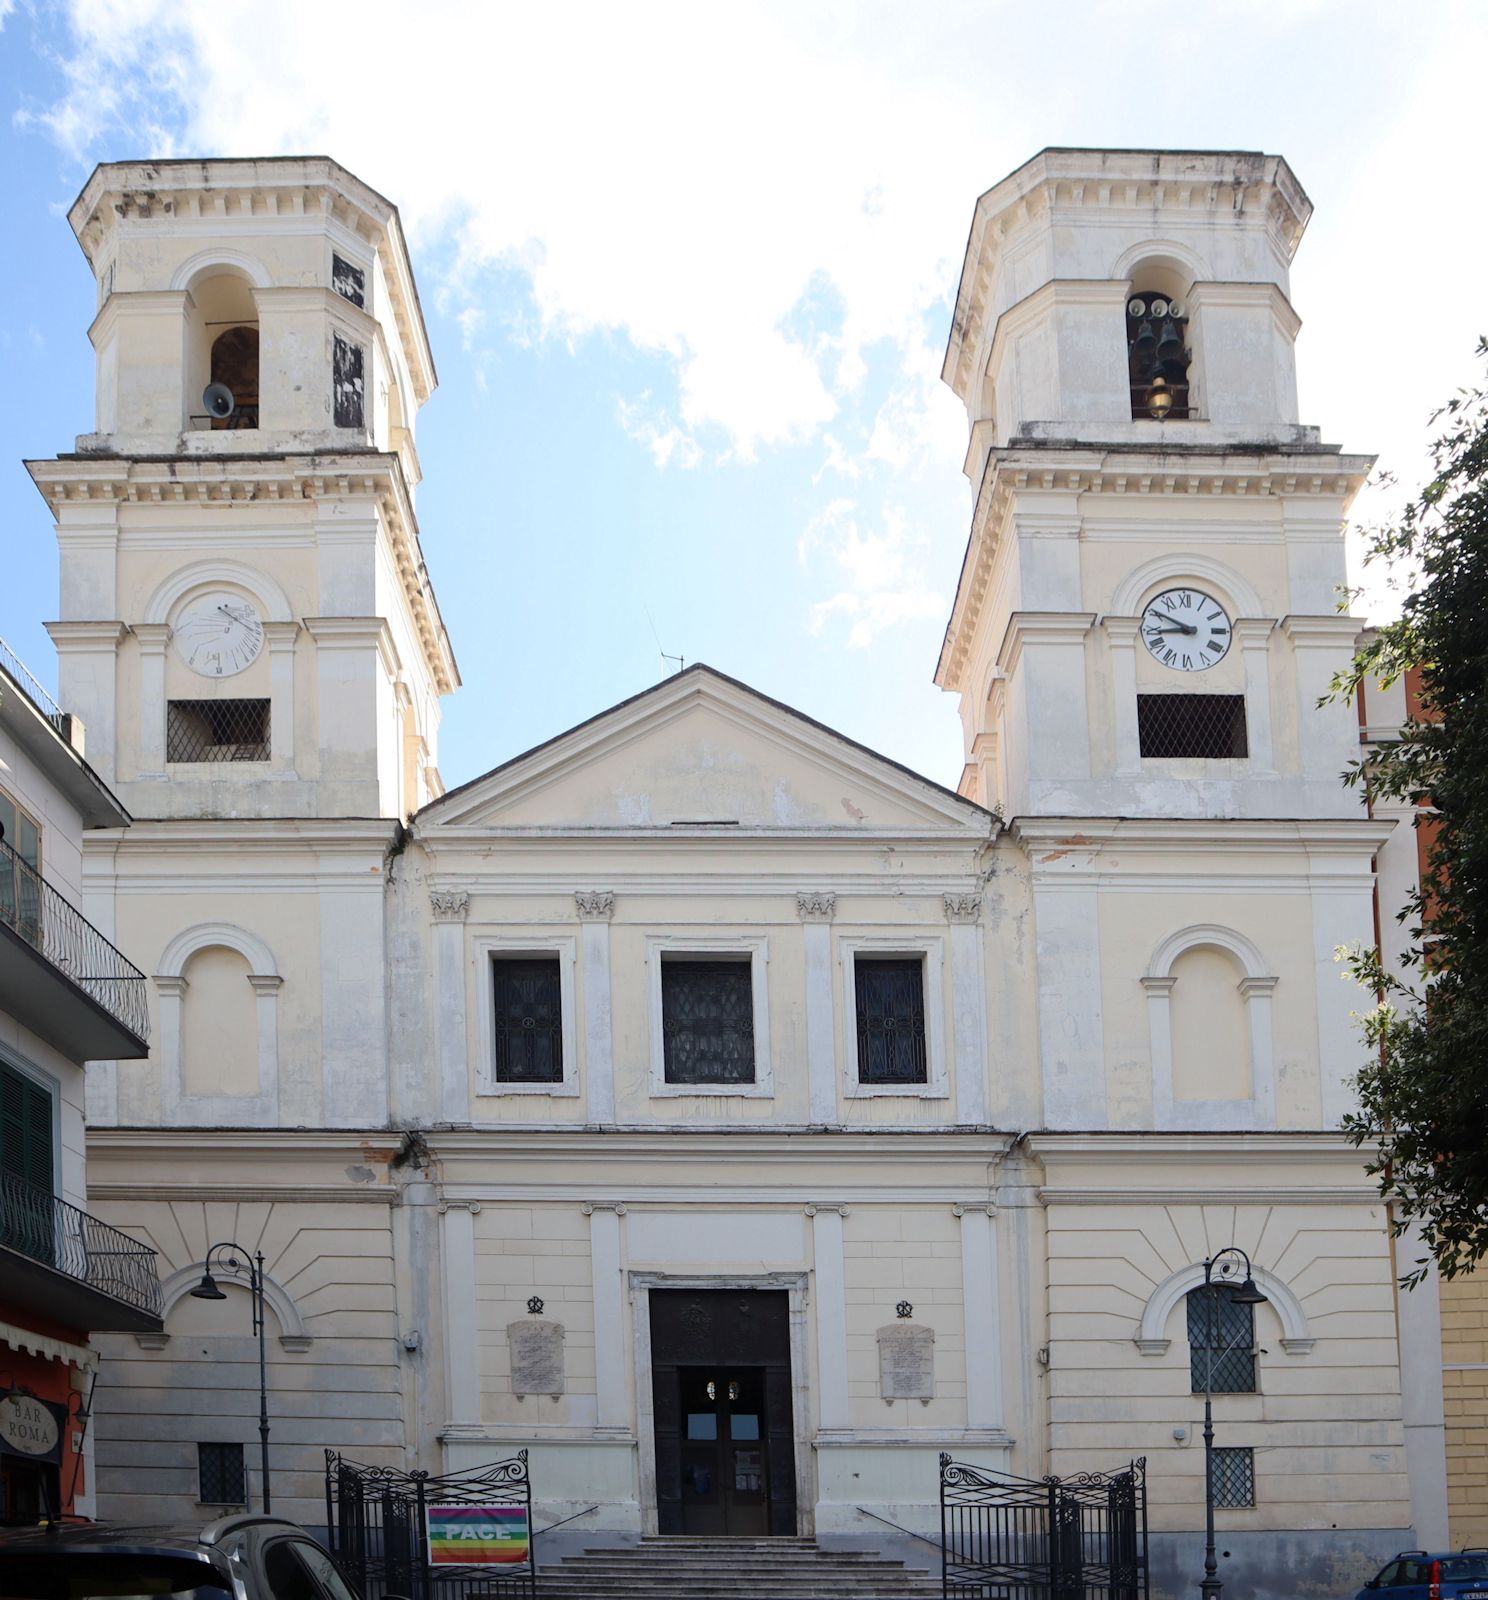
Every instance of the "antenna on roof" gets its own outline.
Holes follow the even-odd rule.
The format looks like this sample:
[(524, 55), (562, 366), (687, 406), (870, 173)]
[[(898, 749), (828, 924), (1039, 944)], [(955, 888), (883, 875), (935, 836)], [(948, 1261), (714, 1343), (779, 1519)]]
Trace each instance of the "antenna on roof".
[(663, 663), (676, 662), (675, 672), (679, 673), (685, 669), (685, 656), (669, 654), (662, 648), (660, 640), (648, 607), (643, 605), (643, 610), (646, 616)]

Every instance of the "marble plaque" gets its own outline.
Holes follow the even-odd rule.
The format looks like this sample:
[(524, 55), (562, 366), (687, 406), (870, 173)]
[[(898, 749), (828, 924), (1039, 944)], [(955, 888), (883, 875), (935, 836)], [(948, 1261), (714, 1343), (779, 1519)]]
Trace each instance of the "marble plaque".
[(559, 1395), (565, 1392), (563, 1339), (563, 1324), (540, 1318), (529, 1318), (509, 1324), (507, 1328), (510, 1356), (512, 1392), (518, 1395)]
[(878, 1332), (881, 1397), (886, 1400), (907, 1399), (931, 1399), (934, 1395), (934, 1331), (906, 1321), (881, 1327)]

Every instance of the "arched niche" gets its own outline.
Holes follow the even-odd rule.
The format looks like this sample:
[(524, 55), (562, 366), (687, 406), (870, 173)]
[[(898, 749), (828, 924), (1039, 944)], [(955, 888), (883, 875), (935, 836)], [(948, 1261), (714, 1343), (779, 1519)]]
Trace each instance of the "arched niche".
[[(297, 1352), (308, 1349), (313, 1336), (307, 1331), (294, 1299), (287, 1289), (265, 1271), (263, 1286), (265, 1306), (279, 1326), (279, 1342), (286, 1351)], [(199, 1284), (206, 1269), (205, 1262), (197, 1261), (177, 1270), (162, 1281), (162, 1321), (168, 1321), (171, 1310)], [(222, 1272), (219, 1267), (213, 1274), (215, 1282), (226, 1291), (240, 1290), (245, 1299), (249, 1293), (246, 1279)], [(164, 1333), (136, 1335), (140, 1343), (148, 1348), (163, 1348), (170, 1336)], [(229, 1320), (224, 1323), (223, 1332), (237, 1331)]]
[(189, 597), (194, 591), (226, 583), (244, 589), (256, 600), (266, 620), (285, 622), (293, 620), (287, 594), (274, 579), (257, 569), (236, 561), (212, 558), (197, 561), (177, 570), (159, 584), (149, 598), (141, 620), (147, 624), (167, 623), (181, 601)]
[[(278, 1030), (279, 994), (283, 980), (272, 952), (260, 937), (232, 923), (213, 922), (194, 925), (176, 935), (161, 954), (154, 979), (158, 1000), (162, 1115), (166, 1124), (212, 1124), (236, 1126), (272, 1126), (278, 1121)], [(188, 1001), (188, 966), (194, 954), (217, 947), (237, 952), (247, 964), (246, 981), (251, 991), (257, 1067), (256, 1091), (250, 1094), (194, 1095), (187, 1092), (183, 1048), (183, 1010)]]
[[(1247, 1131), (1272, 1129), (1276, 1126), (1272, 994), (1278, 982), (1255, 943), (1236, 931), (1218, 924), (1195, 924), (1170, 934), (1156, 949), (1140, 982), (1147, 996), (1154, 1128), (1164, 1131)], [(1236, 985), (1246, 1026), (1250, 1095), (1242, 1097), (1179, 1097), (1175, 1089), (1175, 1040), (1173, 1022), (1173, 991), (1179, 979), (1174, 968), (1185, 952), (1206, 948), (1222, 951), (1234, 960), (1240, 974)]]
[[(1204, 1283), (1204, 1268), (1200, 1262), (1179, 1268), (1155, 1288), (1144, 1306), (1134, 1341), (1143, 1356), (1162, 1356), (1172, 1343), (1166, 1332), (1170, 1316), (1191, 1291)], [(1264, 1267), (1252, 1265), (1252, 1276), (1283, 1327), (1281, 1345), (1288, 1355), (1306, 1355), (1316, 1343), (1300, 1301), (1284, 1281)]]

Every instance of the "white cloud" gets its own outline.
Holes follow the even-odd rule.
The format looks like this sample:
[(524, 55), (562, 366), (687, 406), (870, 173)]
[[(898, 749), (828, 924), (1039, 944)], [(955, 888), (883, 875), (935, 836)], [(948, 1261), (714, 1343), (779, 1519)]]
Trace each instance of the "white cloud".
[(812, 607), (811, 632), (821, 635), (834, 620), (849, 620), (846, 645), (858, 649), (870, 647), (884, 631), (908, 622), (940, 617), (946, 612), (946, 597), (926, 584), (923, 577), (926, 542), (912, 533), (905, 513), (897, 507), (884, 510), (882, 532), (864, 532), (860, 525), (858, 503), (848, 497), (834, 500), (807, 524), (798, 541), (798, 557), (803, 565), (825, 564), (837, 591)]
[(628, 437), (645, 446), (658, 468), (665, 468), (674, 460), (683, 468), (696, 468), (703, 460), (702, 448), (693, 436), (669, 420), (663, 409), (654, 405), (650, 393), (643, 393), (636, 402), (630, 402), (622, 398), (617, 401), (617, 414), (621, 427)]

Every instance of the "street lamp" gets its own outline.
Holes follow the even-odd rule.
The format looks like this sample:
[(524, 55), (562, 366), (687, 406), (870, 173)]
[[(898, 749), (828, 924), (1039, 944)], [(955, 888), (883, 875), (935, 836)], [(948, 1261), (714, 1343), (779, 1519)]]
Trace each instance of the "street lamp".
[(204, 1274), (200, 1283), (188, 1293), (193, 1297), (214, 1302), (228, 1299), (211, 1274), (215, 1257), (219, 1271), (238, 1277), (246, 1273), (250, 1297), (253, 1332), (257, 1335), (259, 1371), (259, 1430), (261, 1450), (262, 1509), (266, 1514), (272, 1509), (268, 1450), (269, 1432), (265, 1348), (264, 1284), (264, 1256), (261, 1250), (252, 1256), (240, 1245), (232, 1241), (211, 1245), (204, 1258)]
[[(1218, 1251), (1203, 1263), (1206, 1298), (1206, 1346), (1204, 1427), (1206, 1530), (1205, 1574), (1200, 1586), (1201, 1600), (1218, 1600), (1222, 1593), (1223, 1583), (1218, 1579), (1214, 1519), (1212, 1384), (1216, 1339), (1215, 1308), (1221, 1286), (1233, 1286), (1232, 1303), (1251, 1306), (1265, 1303), (1266, 1297), (1255, 1284), (1251, 1260), (1242, 1248), (1232, 1245)], [(1244, 1275), (1240, 1281), (1240, 1266), (1243, 1261)]]

